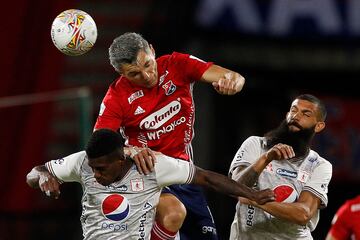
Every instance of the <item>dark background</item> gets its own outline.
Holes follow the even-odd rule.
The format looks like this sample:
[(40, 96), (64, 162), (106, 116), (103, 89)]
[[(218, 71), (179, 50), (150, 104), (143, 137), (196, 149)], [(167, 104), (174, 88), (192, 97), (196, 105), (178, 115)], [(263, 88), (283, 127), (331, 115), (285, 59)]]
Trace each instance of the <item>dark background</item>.
[[(232, 158), (243, 141), (250, 135), (260, 135), (277, 126), (284, 117), (294, 96), (303, 93), (310, 93), (324, 99), (329, 112), (326, 130), (316, 137), (313, 148), (334, 165), (334, 175), (329, 187), (329, 206), (321, 212), (319, 224), (313, 233), (314, 239), (324, 239), (337, 208), (347, 199), (359, 195), (360, 167), (360, 97), (357, 86), (360, 62), (359, 36), (360, 32), (360, 0), (284, 0), (258, 1), (244, 0), (152, 1), (148, 0), (130, 1), (105, 0), (101, 1), (28, 1), (4, 2), (1, 29), (0, 134), (0, 152), (1, 156), (0, 239), (81, 239), (80, 214), (80, 186), (70, 184), (62, 186), (62, 197), (58, 200), (52, 200), (26, 186), (25, 177), (32, 167), (52, 159), (81, 150), (97, 116), (100, 102), (108, 86), (117, 76), (108, 62), (107, 50), (113, 39), (124, 32), (133, 31), (141, 33), (154, 47), (158, 56), (176, 51), (189, 53), (240, 73), (246, 78), (246, 85), (242, 92), (234, 96), (220, 96), (208, 85), (201, 83), (195, 85), (194, 94), (196, 109), (195, 137), (194, 141), (195, 161), (201, 167), (227, 174)], [(53, 46), (50, 37), (50, 25), (57, 14), (69, 8), (83, 9), (93, 17), (98, 26), (98, 39), (93, 49), (83, 56), (69, 57), (62, 54)], [(235, 199), (216, 193), (206, 191), (221, 239), (227, 239), (235, 210)], [(66, 96), (64, 90), (87, 86), (88, 95)], [(51, 92), (47, 95), (34, 95), (30, 98), (8, 98), (16, 95), (44, 93)]]

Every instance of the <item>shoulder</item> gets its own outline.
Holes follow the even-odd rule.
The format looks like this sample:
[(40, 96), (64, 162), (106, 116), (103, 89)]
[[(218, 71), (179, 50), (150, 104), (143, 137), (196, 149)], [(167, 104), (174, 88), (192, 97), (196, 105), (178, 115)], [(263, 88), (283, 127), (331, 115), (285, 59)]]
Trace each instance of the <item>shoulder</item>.
[(243, 143), (243, 145), (249, 145), (263, 147), (265, 144), (265, 139), (264, 137), (256, 136), (251, 136), (247, 138)]
[(322, 165), (322, 166), (327, 168), (332, 169), (332, 164), (327, 160), (323, 157), (320, 156), (316, 151), (312, 150), (310, 150), (310, 153), (308, 158), (306, 159), (311, 162), (315, 162), (319, 164), (317, 165)]
[(170, 54), (163, 55), (156, 59), (158, 65), (163, 66), (163, 67), (168, 65), (169, 63), (173, 64), (189, 58), (190, 55), (189, 54), (185, 54), (177, 52), (173, 52)]

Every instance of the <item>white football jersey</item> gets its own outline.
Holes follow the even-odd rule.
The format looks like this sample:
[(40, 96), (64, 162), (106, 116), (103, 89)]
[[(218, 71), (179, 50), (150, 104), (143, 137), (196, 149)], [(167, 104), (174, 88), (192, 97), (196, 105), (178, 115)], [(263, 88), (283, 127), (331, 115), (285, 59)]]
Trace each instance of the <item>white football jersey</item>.
[(148, 175), (140, 175), (137, 170), (134, 164), (126, 175), (119, 181), (113, 183), (108, 186), (103, 186), (96, 182), (92, 169), (89, 167), (86, 153), (83, 151), (71, 155), (61, 159), (49, 161), (45, 164), (48, 170), (62, 182), (79, 182), (82, 186), (83, 190), (82, 205), (82, 214), (80, 219), (82, 224), (84, 239), (102, 239), (106, 240), (113, 239), (150, 239), (150, 235), (155, 215), (155, 210), (158, 203), (162, 187), (173, 184), (191, 183), (194, 173), (194, 165), (190, 162), (172, 158), (162, 155), (157, 155), (157, 159), (154, 172)]
[[(260, 175), (257, 184), (257, 188), (262, 190), (268, 188), (274, 190), (277, 200), (281, 202), (295, 202), (298, 198), (302, 191), (306, 190), (317, 196), (321, 201), (321, 208), (325, 207), (328, 202), (327, 195), (328, 187), (332, 174), (332, 166), (328, 161), (318, 155), (315, 151), (311, 150), (307, 156), (301, 159), (285, 160), (278, 161), (274, 160), (269, 164)], [(275, 217), (261, 209), (248, 205), (238, 203), (236, 207), (236, 214), (231, 229), (230, 239), (237, 239), (246, 240), (255, 239), (290, 239), (312, 239), (311, 233), (315, 228), (319, 220), (319, 210), (305, 227)], [(263, 137), (252, 136), (245, 140), (232, 161), (229, 173), (230, 177), (234, 169), (241, 165), (249, 166), (257, 160), (266, 151)]]

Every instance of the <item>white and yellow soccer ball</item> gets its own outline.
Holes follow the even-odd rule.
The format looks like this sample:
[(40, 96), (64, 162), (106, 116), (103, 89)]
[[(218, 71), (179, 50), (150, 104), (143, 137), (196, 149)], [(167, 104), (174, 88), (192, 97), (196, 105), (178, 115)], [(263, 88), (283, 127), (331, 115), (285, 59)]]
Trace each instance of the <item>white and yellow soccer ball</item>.
[(94, 45), (96, 41), (97, 37), (97, 29), (96, 24), (92, 17), (84, 11), (76, 9), (70, 9), (62, 12), (55, 18), (52, 24), (51, 29), (51, 37), (54, 44), (61, 52), (67, 55), (74, 56), (82, 55), (90, 50)]

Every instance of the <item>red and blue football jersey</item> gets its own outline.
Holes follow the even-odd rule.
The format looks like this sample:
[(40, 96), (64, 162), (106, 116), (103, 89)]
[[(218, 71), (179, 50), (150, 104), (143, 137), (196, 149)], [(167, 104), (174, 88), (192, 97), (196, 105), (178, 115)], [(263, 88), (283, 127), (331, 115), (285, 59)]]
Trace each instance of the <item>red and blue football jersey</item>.
[(192, 159), (192, 149), (191, 142), (193, 138), (193, 128), (195, 116), (195, 111), (193, 97), (193, 85), (195, 81), (200, 80), (203, 74), (212, 64), (211, 62), (205, 62), (191, 55), (174, 52), (170, 55), (165, 55), (157, 59), (158, 81), (156, 85), (152, 88), (144, 88), (133, 84), (127, 78), (120, 76), (109, 88), (107, 93), (102, 102), (99, 115), (94, 129), (105, 128), (109, 128), (115, 130), (120, 130), (126, 140), (127, 145), (143, 147), (148, 147), (169, 156), (186, 160)]

